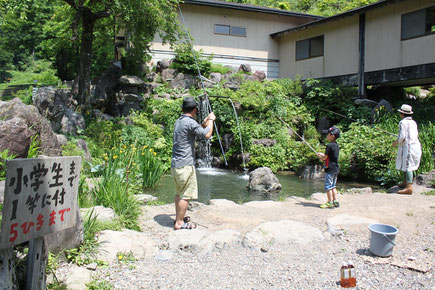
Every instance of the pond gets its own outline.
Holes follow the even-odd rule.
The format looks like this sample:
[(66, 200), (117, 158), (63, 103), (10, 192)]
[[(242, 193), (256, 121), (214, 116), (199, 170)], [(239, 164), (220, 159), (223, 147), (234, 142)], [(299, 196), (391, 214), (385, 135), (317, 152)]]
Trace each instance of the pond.
[[(324, 192), (324, 180), (304, 180), (290, 173), (279, 173), (276, 175), (282, 186), (281, 192), (273, 194), (262, 194), (249, 192), (246, 187), (250, 176), (241, 172), (211, 168), (201, 168), (197, 170), (198, 190), (199, 196), (198, 201), (203, 203), (208, 204), (211, 199), (225, 199), (233, 201), (237, 203), (243, 203), (256, 200), (282, 200), (289, 196), (294, 196), (309, 197), (312, 193), (319, 192)], [(159, 200), (165, 203), (172, 203), (174, 198), (175, 186), (172, 178), (170, 174), (166, 174), (161, 179), (159, 184), (153, 189), (147, 191), (146, 193), (158, 197)], [(344, 183), (339, 180), (337, 189), (348, 188), (352, 185)], [(353, 184), (352, 187), (358, 187)]]

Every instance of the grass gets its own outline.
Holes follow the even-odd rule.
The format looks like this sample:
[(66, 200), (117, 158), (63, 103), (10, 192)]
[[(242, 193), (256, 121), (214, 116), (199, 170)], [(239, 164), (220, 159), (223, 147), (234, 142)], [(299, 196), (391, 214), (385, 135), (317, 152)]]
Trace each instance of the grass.
[(92, 290), (109, 290), (113, 289), (113, 285), (109, 282), (105, 280), (94, 280), (87, 284), (86, 283), (87, 289)]
[(218, 73), (225, 74), (233, 70), (231, 68), (220, 64), (212, 63), (211, 64), (210, 72), (214, 72)]
[(133, 195), (128, 190), (125, 182), (120, 177), (113, 175), (107, 178), (103, 178), (99, 181), (98, 181), (93, 193), (96, 203), (103, 206), (112, 208), (119, 216), (122, 224), (128, 229), (139, 230), (138, 217), (140, 213), (140, 207), (139, 203)]
[(435, 190), (431, 190), (431, 191), (421, 193), (424, 195), (435, 195)]

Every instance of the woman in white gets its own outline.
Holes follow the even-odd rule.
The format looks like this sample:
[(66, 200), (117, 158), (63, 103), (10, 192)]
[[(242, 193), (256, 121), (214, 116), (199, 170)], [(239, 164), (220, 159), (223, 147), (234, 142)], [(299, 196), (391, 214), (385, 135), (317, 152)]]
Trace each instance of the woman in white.
[(402, 189), (397, 192), (399, 194), (412, 194), (413, 190), (412, 186), (413, 178), (413, 171), (416, 171), (419, 167), (421, 155), (421, 145), (418, 136), (418, 128), (416, 123), (411, 116), (413, 114), (412, 107), (404, 103), (399, 110), (402, 119), (399, 123), (399, 134), (397, 139), (393, 144), (393, 146), (398, 145), (398, 149), (396, 163), (396, 169), (404, 171), (404, 182), (398, 185)]

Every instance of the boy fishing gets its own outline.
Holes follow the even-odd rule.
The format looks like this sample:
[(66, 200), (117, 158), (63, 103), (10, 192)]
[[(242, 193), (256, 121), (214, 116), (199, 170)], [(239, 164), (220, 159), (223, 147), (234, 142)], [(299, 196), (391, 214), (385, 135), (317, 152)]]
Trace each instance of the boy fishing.
[(340, 132), (337, 127), (333, 126), (327, 130), (323, 130), (323, 133), (327, 133), (327, 140), (331, 142), (326, 146), (325, 153), (317, 153), (318, 158), (325, 162), (325, 188), (327, 196), (328, 201), (320, 206), (320, 208), (332, 208), (339, 207), (339, 203), (337, 199), (337, 192), (336, 187), (337, 177), (340, 169), (338, 164), (339, 154), (339, 147), (336, 141), (340, 136)]

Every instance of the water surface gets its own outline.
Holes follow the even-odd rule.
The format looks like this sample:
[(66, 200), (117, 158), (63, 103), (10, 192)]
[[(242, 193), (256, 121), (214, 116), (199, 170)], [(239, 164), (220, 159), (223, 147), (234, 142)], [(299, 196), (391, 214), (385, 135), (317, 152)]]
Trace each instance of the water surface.
[[(272, 194), (262, 194), (255, 192), (249, 192), (247, 187), (249, 175), (241, 172), (211, 168), (202, 168), (197, 170), (198, 190), (199, 196), (198, 201), (207, 204), (209, 203), (210, 199), (227, 199), (239, 203), (257, 200), (282, 200), (289, 196), (294, 196), (309, 197), (312, 193), (319, 192), (324, 192), (324, 180), (304, 180), (292, 174), (287, 174), (279, 173), (276, 175), (282, 186), (281, 192)], [(172, 178), (170, 174), (166, 174), (161, 179), (157, 187), (146, 192), (155, 196), (165, 203), (172, 203), (174, 198), (175, 186)], [(338, 189), (343, 186), (338, 185)]]

